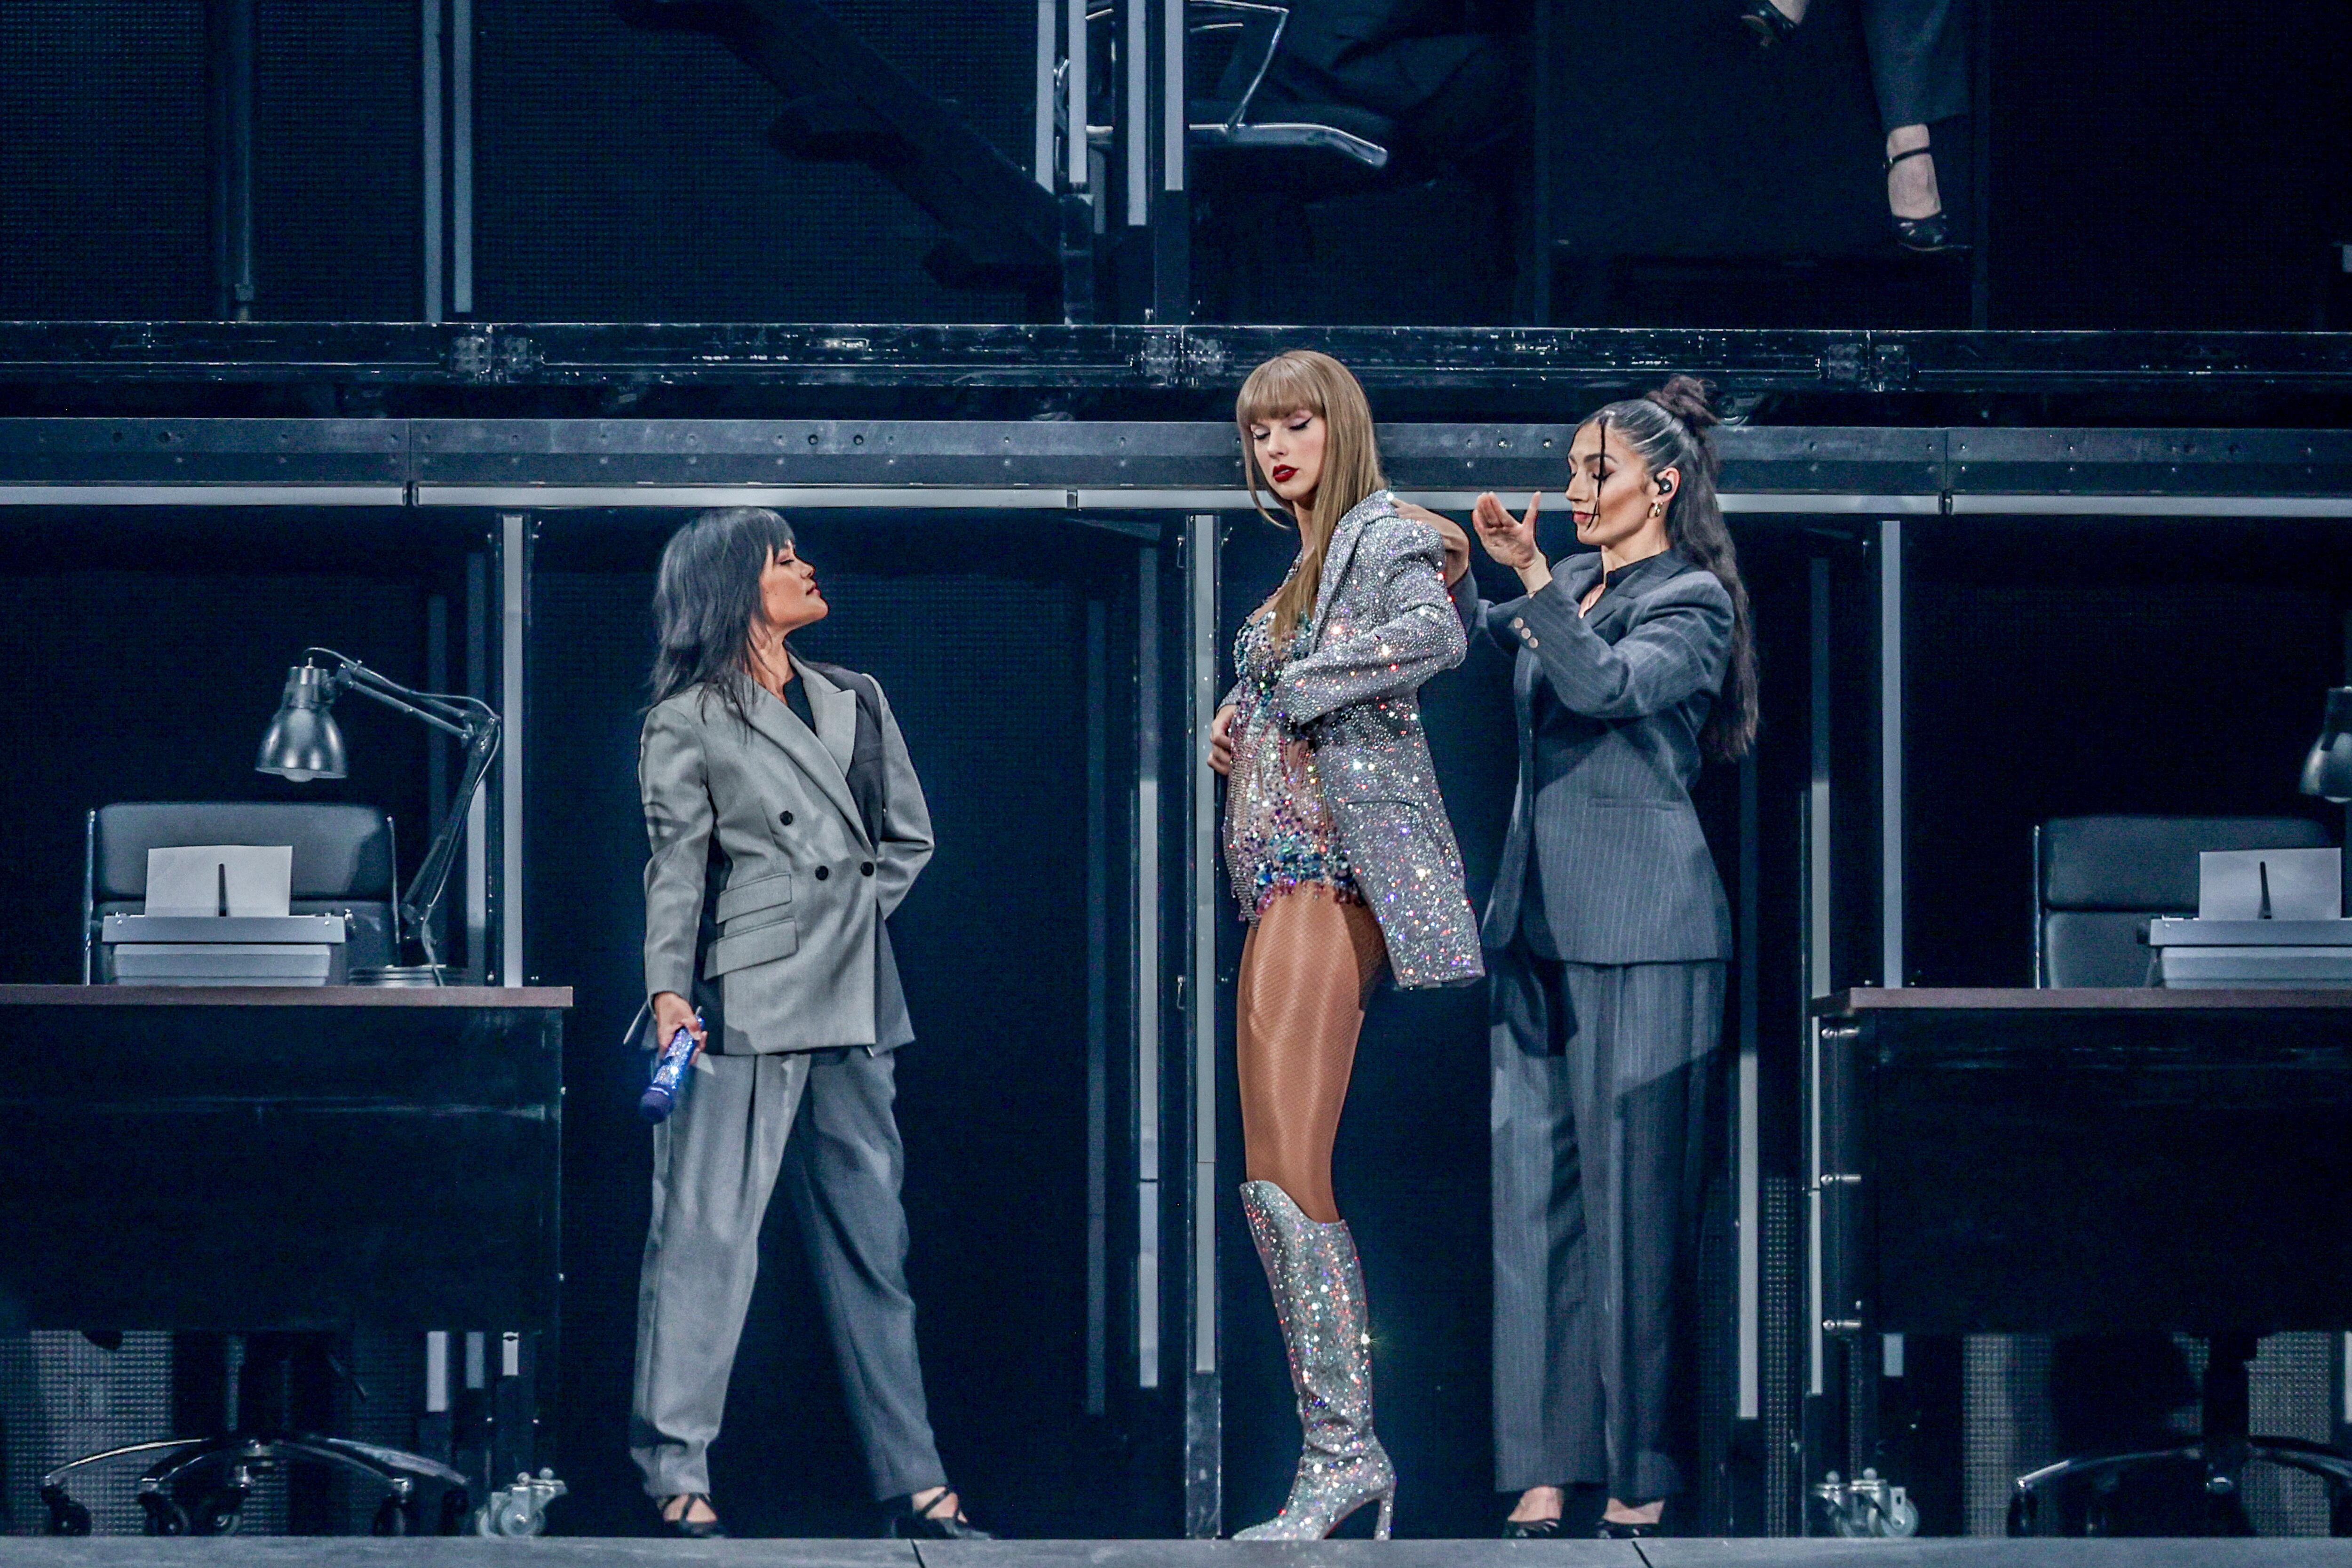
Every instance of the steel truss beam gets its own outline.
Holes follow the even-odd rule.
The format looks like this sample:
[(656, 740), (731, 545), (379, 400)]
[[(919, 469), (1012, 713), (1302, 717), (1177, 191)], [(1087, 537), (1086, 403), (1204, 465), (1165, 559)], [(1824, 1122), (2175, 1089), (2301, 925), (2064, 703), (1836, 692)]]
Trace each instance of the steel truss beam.
[[(1236, 433), (1224, 424), (1164, 422), (251, 419), (0, 419), (0, 500), (17, 504), (239, 504), (238, 496), (281, 504), (607, 507), (718, 504), (761, 495), (778, 504), (879, 508), (1210, 510), (1245, 506)], [(1748, 426), (1719, 431), (1727, 508), (1746, 512), (2158, 512), (2340, 515), (2352, 490), (2352, 431)], [(1459, 507), (1482, 489), (1520, 492), (1559, 485), (1571, 430), (1567, 425), (1399, 424), (1381, 427), (1383, 458), (1398, 489)]]
[(1674, 370), (1707, 376), (1727, 394), (2102, 392), (2155, 388), (2323, 392), (2352, 391), (2352, 333), (2028, 332), (1480, 328), (1335, 328), (1173, 326), (159, 322), (0, 322), (0, 383), (328, 384), (468, 387), (482, 385), (1003, 387), (1039, 390), (1228, 391), (1247, 367), (1282, 349), (1309, 345), (1338, 354), (1370, 386), (1513, 394), (1638, 388)]

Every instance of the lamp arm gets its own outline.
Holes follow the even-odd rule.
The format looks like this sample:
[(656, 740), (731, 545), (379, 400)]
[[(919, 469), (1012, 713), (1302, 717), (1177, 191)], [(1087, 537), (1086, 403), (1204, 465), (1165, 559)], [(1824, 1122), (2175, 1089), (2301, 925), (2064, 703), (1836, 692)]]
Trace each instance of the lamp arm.
[(468, 741), (491, 710), (471, 699), (453, 700), (404, 687), (349, 657), (323, 648), (311, 648), (306, 654), (323, 654), (338, 662), (331, 680), (337, 689), (352, 689), (382, 704), (416, 718), (461, 740)]
[(502, 725), (496, 711), (478, 700), (417, 691), (393, 681), (352, 658), (320, 646), (306, 649), (305, 661), (317, 658), (333, 662), (329, 682), (332, 690), (351, 689), (457, 738), (467, 745), (467, 763), (456, 796), (404, 894), (397, 895), (394, 939), (402, 929), (415, 934), (430, 963), (438, 964), (429, 924), (453, 868), (457, 845), (471, 802), (499, 747)]
[(499, 748), (501, 725), (495, 714), (485, 714), (463, 735), (467, 743), (466, 766), (454, 799), (398, 905), (400, 923), (418, 937), (429, 963), (438, 963), (429, 924), (453, 868), (458, 838), (465, 826), (469, 806)]

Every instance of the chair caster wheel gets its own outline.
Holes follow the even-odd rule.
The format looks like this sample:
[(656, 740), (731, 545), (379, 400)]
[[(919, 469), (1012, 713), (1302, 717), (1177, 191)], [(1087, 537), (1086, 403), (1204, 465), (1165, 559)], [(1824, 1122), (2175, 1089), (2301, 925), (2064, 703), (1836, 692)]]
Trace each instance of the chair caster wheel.
[(156, 1493), (142, 1493), (139, 1501), (145, 1514), (144, 1532), (151, 1536), (184, 1536), (192, 1533), (192, 1521), (186, 1510), (171, 1499)]
[(234, 1492), (217, 1492), (203, 1495), (187, 1512), (192, 1534), (205, 1536), (226, 1536), (236, 1534), (241, 1527), (244, 1495)]
[(47, 1510), (47, 1533), (53, 1536), (82, 1537), (92, 1534), (93, 1521), (89, 1510), (60, 1490), (50, 1489), (44, 1492), (43, 1500)]
[(398, 1537), (412, 1533), (412, 1522), (409, 1513), (395, 1498), (386, 1498), (375, 1511), (371, 1525), (371, 1534), (381, 1537)]

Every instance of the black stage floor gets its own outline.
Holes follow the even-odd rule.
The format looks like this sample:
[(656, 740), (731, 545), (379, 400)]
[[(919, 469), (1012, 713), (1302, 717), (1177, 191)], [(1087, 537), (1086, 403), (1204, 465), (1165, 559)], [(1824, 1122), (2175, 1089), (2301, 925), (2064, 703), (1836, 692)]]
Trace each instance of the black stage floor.
[(467, 1538), (232, 1538), (162, 1540), (125, 1538), (0, 1538), (0, 1568), (215, 1568), (227, 1563), (269, 1568), (437, 1568), (530, 1563), (542, 1568), (2316, 1568), (2320, 1564), (2352, 1564), (2352, 1541), (2299, 1540), (1672, 1540), (1532, 1543), (1476, 1541), (1337, 1542), (1309, 1544), (1076, 1541), (914, 1545), (891, 1542), (773, 1540), (698, 1542), (593, 1538), (501, 1541)]

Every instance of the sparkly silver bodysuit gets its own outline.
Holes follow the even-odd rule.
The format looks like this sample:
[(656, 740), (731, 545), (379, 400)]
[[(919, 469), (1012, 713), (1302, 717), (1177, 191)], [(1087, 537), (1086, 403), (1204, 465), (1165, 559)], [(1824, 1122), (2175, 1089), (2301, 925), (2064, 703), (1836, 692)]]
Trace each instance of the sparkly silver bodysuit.
[(1231, 731), (1234, 752), (1224, 824), (1227, 874), (1246, 921), (1255, 922), (1276, 894), (1301, 885), (1321, 885), (1346, 901), (1362, 901), (1355, 877), (1324, 799), (1314, 752), (1276, 711), (1269, 699), (1285, 667), (1307, 647), (1307, 637), (1296, 634), (1286, 649), (1275, 646), (1270, 614), (1262, 611), (1244, 623), (1235, 640), (1234, 663), (1240, 680), (1234, 693), (1236, 710)]

